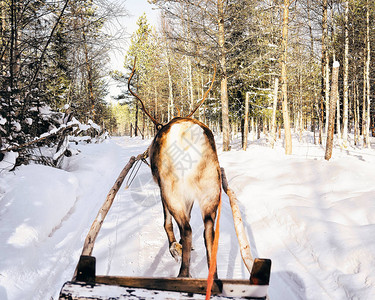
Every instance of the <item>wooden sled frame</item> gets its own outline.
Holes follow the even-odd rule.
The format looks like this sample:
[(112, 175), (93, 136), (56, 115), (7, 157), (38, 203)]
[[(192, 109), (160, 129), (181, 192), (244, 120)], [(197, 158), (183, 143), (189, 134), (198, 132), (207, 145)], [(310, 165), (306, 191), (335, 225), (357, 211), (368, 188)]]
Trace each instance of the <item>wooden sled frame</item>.
[[(191, 296), (195, 294), (206, 294), (207, 279), (181, 278), (171, 278), (165, 277), (159, 278), (137, 277), (113, 276), (99, 276), (95, 274), (96, 258), (91, 256), (81, 256), (78, 265), (76, 281), (67, 282), (61, 291), (59, 299), (79, 299), (68, 293), (72, 287), (78, 288), (84, 288), (86, 286), (92, 289), (97, 285), (106, 285), (151, 290), (176, 292), (181, 293), (185, 293)], [(253, 271), (249, 280), (243, 280), (219, 279), (215, 280), (212, 289), (212, 295), (227, 297), (237, 297), (255, 299), (266, 299), (271, 263), (270, 259), (254, 259)]]
[[(124, 168), (109, 193), (105, 202), (99, 212), (97, 217), (93, 223), (88, 234), (76, 269), (72, 280), (64, 284), (61, 290), (59, 298), (61, 300), (67, 299), (71, 300), (88, 299), (109, 299), (108, 297), (101, 297), (93, 291), (96, 289), (105, 289), (109, 287), (124, 287), (122, 291), (118, 291), (121, 295), (111, 295), (110, 299), (127, 299), (129, 297), (138, 298), (131, 293), (136, 289), (143, 289), (155, 291), (167, 291), (172, 292), (185, 293), (192, 297), (195, 294), (205, 294), (207, 286), (207, 279), (181, 278), (158, 278), (136, 277), (112, 276), (102, 276), (96, 275), (96, 259), (91, 255), (96, 238), (106, 215), (113, 202), (115, 196), (127, 174), (135, 162), (141, 160), (145, 159), (146, 152), (135, 157), (131, 157), (128, 163)], [(252, 259), (249, 247), (246, 249), (240, 249), (243, 260), (250, 273), (250, 279), (233, 280), (231, 279), (215, 279), (211, 291), (212, 296), (233, 297), (237, 297), (249, 299), (266, 299), (269, 284), (271, 268), (271, 260), (258, 258)], [(223, 188), (230, 198), (233, 214), (239, 213), (234, 192), (229, 189), (223, 168), (222, 170)], [(236, 227), (237, 237), (245, 232), (238, 232)], [(86, 296), (87, 292), (91, 292), (89, 296)], [(249, 257), (250, 255), (251, 263), (249, 263)]]

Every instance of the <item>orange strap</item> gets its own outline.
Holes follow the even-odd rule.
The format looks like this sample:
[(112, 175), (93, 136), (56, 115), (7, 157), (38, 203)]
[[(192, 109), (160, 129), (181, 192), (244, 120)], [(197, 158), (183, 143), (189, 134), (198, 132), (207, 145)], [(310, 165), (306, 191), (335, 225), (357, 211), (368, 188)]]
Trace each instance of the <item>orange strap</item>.
[(213, 277), (216, 269), (217, 261), (218, 244), (219, 240), (219, 230), (221, 210), (221, 187), (220, 189), (218, 211), (217, 218), (217, 222), (215, 230), (214, 240), (212, 250), (210, 262), (210, 266), (207, 281), (206, 300), (210, 299), (212, 286), (213, 284)]

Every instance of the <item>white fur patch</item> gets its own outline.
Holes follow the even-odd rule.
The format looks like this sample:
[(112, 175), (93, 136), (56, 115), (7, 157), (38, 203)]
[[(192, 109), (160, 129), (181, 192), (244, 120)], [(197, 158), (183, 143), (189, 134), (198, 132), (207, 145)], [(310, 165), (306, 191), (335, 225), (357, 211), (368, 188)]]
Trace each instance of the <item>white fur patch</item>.
[[(209, 140), (202, 127), (195, 123), (190, 121), (173, 123), (165, 139), (165, 146), (160, 153), (161, 163), (159, 170), (165, 197), (168, 198), (175, 211), (189, 211), (193, 202), (198, 200), (200, 206), (207, 201), (210, 201), (217, 196), (219, 190), (218, 175), (217, 169), (218, 165), (216, 154), (213, 150)], [(209, 156), (214, 154), (214, 157)]]
[(197, 166), (201, 160), (204, 150), (209, 144), (202, 128), (197, 124), (190, 122), (179, 123), (173, 124), (168, 135), (165, 153), (162, 154), (167, 160), (173, 161), (174, 170), (174, 175), (178, 177), (179, 180), (184, 180), (194, 174)]

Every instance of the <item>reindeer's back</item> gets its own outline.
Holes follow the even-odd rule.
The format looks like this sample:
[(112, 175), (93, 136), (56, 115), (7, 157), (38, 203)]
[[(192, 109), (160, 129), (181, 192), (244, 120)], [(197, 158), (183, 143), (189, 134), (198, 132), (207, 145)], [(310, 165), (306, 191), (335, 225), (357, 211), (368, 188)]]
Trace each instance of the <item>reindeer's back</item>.
[(212, 193), (211, 188), (217, 192), (220, 187), (220, 171), (213, 134), (207, 126), (196, 120), (188, 118), (175, 118), (158, 132), (150, 148), (150, 157), (152, 172), (155, 179), (158, 183), (162, 190), (171, 191), (177, 193), (181, 192), (196, 197), (203, 193)]

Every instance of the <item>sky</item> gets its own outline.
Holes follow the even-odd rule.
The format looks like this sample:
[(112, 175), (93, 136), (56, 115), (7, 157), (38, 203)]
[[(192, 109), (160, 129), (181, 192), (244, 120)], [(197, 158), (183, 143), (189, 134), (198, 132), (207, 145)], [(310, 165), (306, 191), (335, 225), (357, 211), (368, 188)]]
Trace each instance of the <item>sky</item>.
[[(125, 28), (126, 33), (125, 38), (121, 42), (117, 43), (116, 47), (111, 50), (109, 54), (110, 58), (110, 69), (124, 71), (123, 67), (124, 57), (126, 53), (127, 49), (129, 45), (131, 35), (137, 28), (136, 22), (141, 15), (145, 12), (150, 25), (157, 27), (158, 25), (158, 19), (159, 13), (157, 9), (152, 5), (147, 2), (147, 0), (113, 0), (113, 2), (120, 4), (127, 10), (128, 16), (120, 17), (112, 29), (112, 33), (117, 30), (124, 30)], [(109, 94), (107, 97), (107, 101), (110, 101), (112, 97), (116, 96), (121, 92), (121, 88), (117, 87), (117, 83), (110, 80), (109, 87)]]

